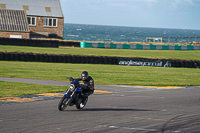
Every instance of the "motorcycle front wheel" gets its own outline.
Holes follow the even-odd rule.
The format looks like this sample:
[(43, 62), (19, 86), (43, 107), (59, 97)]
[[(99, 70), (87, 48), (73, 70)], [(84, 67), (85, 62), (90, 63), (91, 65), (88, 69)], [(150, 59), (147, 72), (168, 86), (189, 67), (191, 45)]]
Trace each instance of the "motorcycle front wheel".
[(66, 108), (68, 104), (70, 99), (64, 96), (63, 96), (60, 101), (58, 105), (58, 109), (61, 111), (65, 110), (65, 108)]
[(88, 98), (84, 98), (86, 99), (83, 99), (81, 103), (77, 105), (76, 106), (77, 109), (83, 109), (85, 106), (88, 100)]

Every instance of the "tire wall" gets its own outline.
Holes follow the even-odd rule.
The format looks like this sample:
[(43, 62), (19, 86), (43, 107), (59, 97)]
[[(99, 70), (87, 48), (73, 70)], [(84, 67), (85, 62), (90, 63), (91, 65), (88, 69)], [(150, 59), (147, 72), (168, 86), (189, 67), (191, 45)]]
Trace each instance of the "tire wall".
[(22, 39), (6, 38), (0, 38), (0, 45), (8, 45), (23, 46), (39, 47), (53, 47), (58, 48), (60, 46), (78, 47), (80, 47), (80, 42), (72, 42), (66, 41), (50, 40), (42, 40), (26, 39)]
[(136, 66), (146, 66), (165, 67), (176, 67), (195, 68), (200, 68), (200, 61), (193, 61), (179, 60), (155, 59), (139, 58), (117, 57), (97, 56), (90, 56), (70, 55), (62, 55), (44, 54), (24, 53), (4, 52), (0, 52), (0, 60), (3, 61), (16, 61), (35, 62), (42, 62), (61, 63), (69, 63), (88, 64), (104, 64), (117, 65)]

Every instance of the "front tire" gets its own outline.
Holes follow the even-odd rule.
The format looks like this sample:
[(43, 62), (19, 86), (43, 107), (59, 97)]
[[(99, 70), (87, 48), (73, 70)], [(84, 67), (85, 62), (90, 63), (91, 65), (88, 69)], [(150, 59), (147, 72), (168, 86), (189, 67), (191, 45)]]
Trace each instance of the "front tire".
[(61, 111), (65, 110), (65, 108), (66, 108), (68, 104), (70, 99), (64, 96), (63, 96), (60, 101), (58, 105), (58, 109)]

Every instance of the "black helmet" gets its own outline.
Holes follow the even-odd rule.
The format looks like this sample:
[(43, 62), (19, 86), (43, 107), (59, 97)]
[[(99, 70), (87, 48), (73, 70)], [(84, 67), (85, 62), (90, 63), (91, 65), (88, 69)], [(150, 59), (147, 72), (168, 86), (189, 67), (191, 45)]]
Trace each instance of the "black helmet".
[(87, 71), (83, 71), (81, 74), (82, 81), (83, 80), (87, 80), (88, 76), (89, 75)]

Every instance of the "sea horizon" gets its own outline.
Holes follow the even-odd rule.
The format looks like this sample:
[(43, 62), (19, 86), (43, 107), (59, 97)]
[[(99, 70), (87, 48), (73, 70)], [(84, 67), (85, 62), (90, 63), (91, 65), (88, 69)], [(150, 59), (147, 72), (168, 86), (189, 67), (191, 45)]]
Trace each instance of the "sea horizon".
[(137, 28), (146, 28), (159, 29), (169, 29), (182, 30), (199, 30), (200, 32), (200, 29), (196, 29), (184, 28), (170, 28), (156, 27), (147, 27), (133, 26), (126, 26), (120, 25), (122, 26), (118, 25), (108, 25), (94, 24), (88, 24), (74, 23), (63, 23), (65, 24), (69, 24), (82, 25), (88, 25), (101, 26), (105, 26), (118, 27), (124, 27)]
[[(142, 42), (146, 41), (146, 37), (165, 37), (163, 38), (171, 37), (200, 37), (200, 31), (200, 30), (196, 29), (184, 29), (164, 28), (143, 27), (119, 26), (107, 25), (84, 24), (68, 23), (64, 23), (64, 33), (63, 37), (65, 40), (86, 41), (102, 41), (123, 42)], [(198, 38), (196, 41), (195, 38), (191, 38), (190, 41), (193, 42), (197, 41), (198, 43), (200, 40), (200, 38)], [(185, 39), (184, 38), (183, 42), (187, 42), (189, 40)], [(183, 40), (179, 39), (176, 41), (180, 42)], [(175, 42), (172, 40), (170, 40), (171, 43)]]

